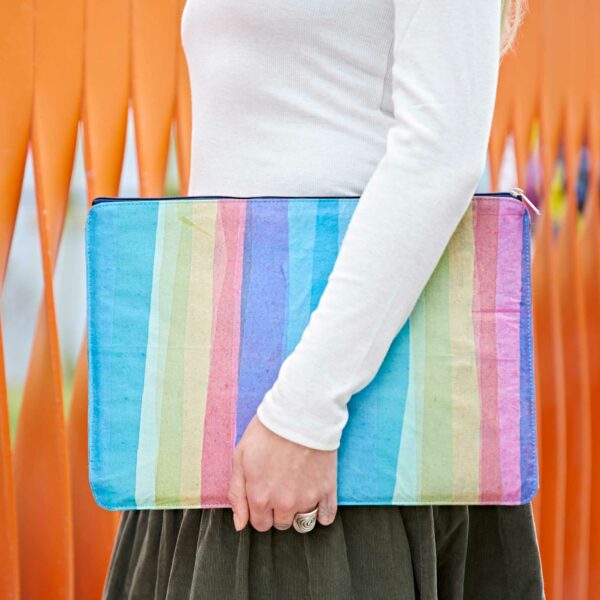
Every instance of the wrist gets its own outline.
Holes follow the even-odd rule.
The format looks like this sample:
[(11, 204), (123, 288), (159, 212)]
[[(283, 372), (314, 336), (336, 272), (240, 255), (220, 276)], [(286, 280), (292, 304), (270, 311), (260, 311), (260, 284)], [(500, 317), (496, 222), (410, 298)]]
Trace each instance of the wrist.
[(257, 408), (256, 415), (261, 424), (279, 436), (301, 445), (314, 449), (331, 451), (339, 448), (342, 428), (322, 421), (308, 410), (296, 409), (293, 405), (284, 403), (278, 398), (272, 388), (267, 393)]

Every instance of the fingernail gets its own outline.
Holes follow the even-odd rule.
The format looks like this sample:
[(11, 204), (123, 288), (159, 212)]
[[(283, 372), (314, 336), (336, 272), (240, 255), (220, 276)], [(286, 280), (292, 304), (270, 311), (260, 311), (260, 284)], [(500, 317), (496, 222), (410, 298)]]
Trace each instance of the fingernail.
[(233, 514), (234, 526), (237, 532), (241, 530), (241, 528), (238, 515), (235, 513)]

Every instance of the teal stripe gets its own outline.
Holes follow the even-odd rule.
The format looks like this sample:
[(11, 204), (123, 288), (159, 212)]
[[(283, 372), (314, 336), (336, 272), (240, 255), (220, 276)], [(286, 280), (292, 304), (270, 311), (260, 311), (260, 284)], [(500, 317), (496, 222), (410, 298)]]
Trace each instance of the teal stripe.
[[(352, 398), (348, 406), (349, 420), (344, 430), (338, 458), (340, 471), (349, 474), (340, 481), (339, 497), (349, 497), (358, 502), (374, 501), (380, 503), (391, 503), (395, 487), (398, 456), (403, 424), (409, 376), (410, 344), (410, 323), (407, 322), (392, 343), (384, 362), (372, 382)], [(338, 243), (340, 246), (358, 201), (340, 199), (338, 217)], [(376, 440), (373, 432), (378, 432)], [(345, 444), (346, 436), (350, 440)]]
[(317, 214), (313, 264), (313, 277), (311, 291), (311, 312), (315, 309), (327, 283), (327, 279), (333, 268), (338, 250), (338, 215), (339, 199), (319, 199), (317, 203)]
[[(108, 507), (135, 506), (135, 491), (139, 427), (147, 348), (148, 321), (150, 309), (157, 211), (157, 202), (100, 204), (93, 208), (96, 218), (92, 220), (92, 226), (98, 228), (97, 235), (112, 235), (111, 227), (115, 233), (114, 244), (93, 244), (94, 249), (102, 247), (107, 250), (89, 257), (97, 296), (91, 300), (92, 312), (89, 323), (90, 335), (96, 339), (92, 371), (105, 379), (102, 383), (93, 378), (90, 382), (90, 405), (98, 411), (92, 418), (91, 430), (104, 437), (106, 442), (102, 452), (93, 442), (90, 464), (90, 476), (96, 498), (102, 505)], [(114, 294), (110, 299), (116, 307), (109, 324), (99, 316), (104, 304), (100, 297), (111, 285), (114, 276)], [(110, 336), (99, 335), (99, 327), (108, 327), (114, 333)], [(102, 402), (93, 399), (102, 392)], [(113, 274), (111, 263), (114, 259), (116, 270)], [(114, 252), (115, 258), (107, 257)]]
[(288, 242), (289, 246), (288, 265), (288, 306), (286, 356), (292, 352), (299, 341), (303, 331), (309, 320), (311, 309), (311, 298), (313, 259), (317, 214), (317, 203), (291, 199), (288, 203)]
[(357, 206), (357, 199), (340, 199), (338, 206), (338, 247), (341, 246), (343, 239), (345, 236), (351, 218)]
[(339, 493), (340, 498), (352, 498), (353, 502), (387, 504), (392, 502), (396, 483), (398, 456), (403, 429), (404, 414), (409, 379), (410, 343), (410, 323), (407, 322), (392, 343), (384, 361), (375, 377), (368, 386), (352, 397), (348, 405), (349, 418), (343, 432), (340, 448), (338, 452), (339, 471), (345, 473), (345, 478), (340, 478)]

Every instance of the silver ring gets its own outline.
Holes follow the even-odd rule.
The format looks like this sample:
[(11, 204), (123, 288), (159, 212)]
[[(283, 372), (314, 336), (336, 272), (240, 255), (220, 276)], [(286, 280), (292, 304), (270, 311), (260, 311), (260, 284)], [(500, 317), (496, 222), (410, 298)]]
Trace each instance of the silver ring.
[(311, 531), (315, 526), (317, 519), (318, 507), (313, 510), (313, 511), (305, 513), (296, 513), (293, 520), (293, 525), (294, 529), (300, 533), (305, 533)]

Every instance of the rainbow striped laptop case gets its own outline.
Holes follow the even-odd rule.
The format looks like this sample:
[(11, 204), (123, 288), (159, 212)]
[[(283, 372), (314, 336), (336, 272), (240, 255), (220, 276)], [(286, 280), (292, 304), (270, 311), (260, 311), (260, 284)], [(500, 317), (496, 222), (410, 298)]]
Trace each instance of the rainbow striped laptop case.
[[(226, 506), (232, 452), (287, 355), (292, 352), (326, 284), (349, 221), (358, 201), (358, 197), (196, 197), (142, 199), (96, 198), (86, 220), (87, 316), (89, 378), (89, 477), (95, 500), (108, 510)], [(409, 318), (393, 342), (378, 373), (368, 386), (352, 397), (338, 455), (338, 500), (340, 505), (519, 504), (530, 501), (538, 488), (532, 348), (529, 214), (520, 196), (507, 193), (475, 195)]]

